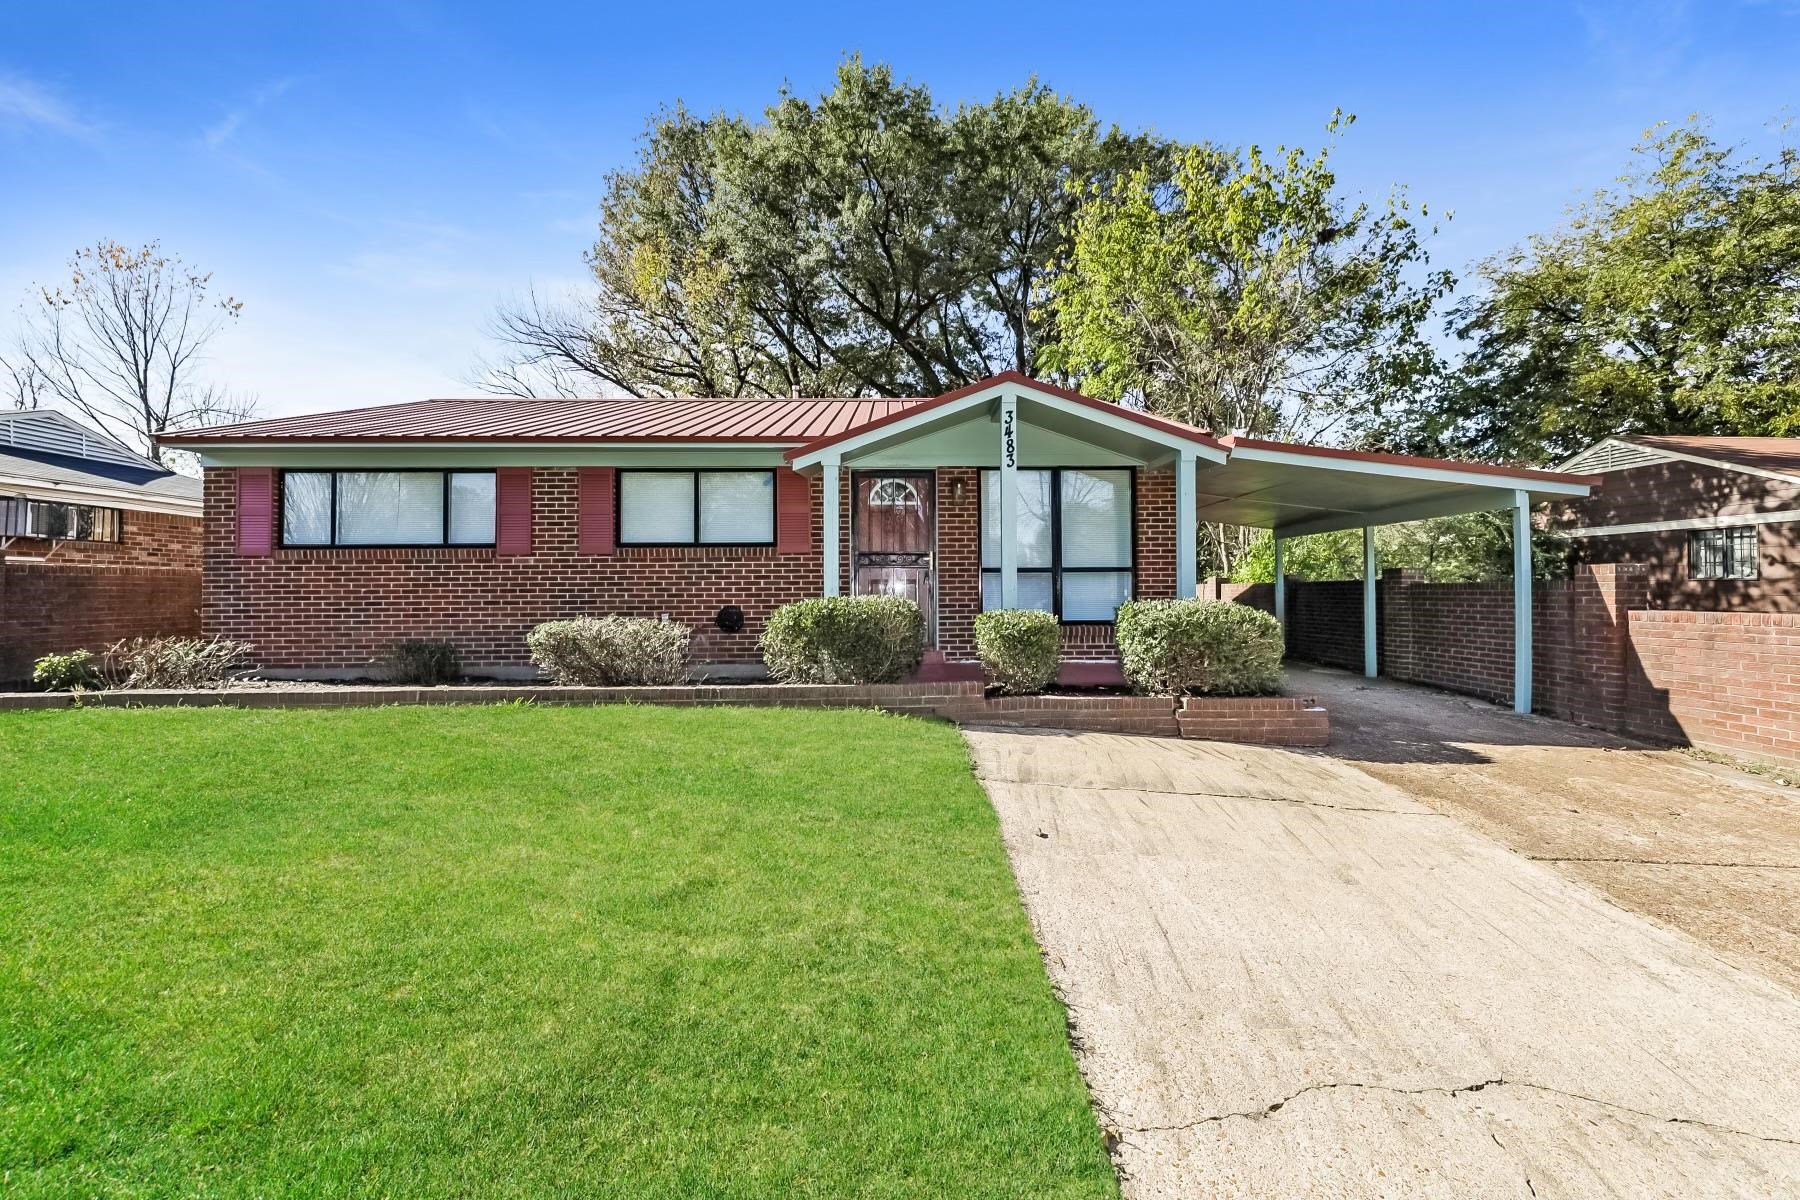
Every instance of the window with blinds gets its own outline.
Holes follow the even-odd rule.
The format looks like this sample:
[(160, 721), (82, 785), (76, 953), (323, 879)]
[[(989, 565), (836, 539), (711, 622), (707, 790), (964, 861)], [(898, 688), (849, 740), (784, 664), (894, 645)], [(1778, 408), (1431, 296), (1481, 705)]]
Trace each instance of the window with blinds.
[(488, 546), (494, 543), (496, 492), (494, 471), (393, 470), (389, 471), (285, 471), (282, 476), (281, 533), (283, 546)]
[(619, 470), (619, 541), (621, 545), (658, 546), (716, 545), (761, 546), (775, 544), (775, 483), (773, 471), (690, 470)]
[(35, 500), (23, 497), (0, 497), (0, 537), (25, 537), (59, 540), (118, 542), (122, 540), (122, 511), (114, 508)]
[[(1111, 622), (1119, 605), (1132, 597), (1134, 579), (1132, 549), (1133, 474), (1129, 469), (1091, 470), (1066, 468), (1017, 471), (1018, 607), (1054, 612), (1063, 622)], [(1000, 608), (999, 472), (987, 469), (981, 477), (981, 526), (982, 608)]]

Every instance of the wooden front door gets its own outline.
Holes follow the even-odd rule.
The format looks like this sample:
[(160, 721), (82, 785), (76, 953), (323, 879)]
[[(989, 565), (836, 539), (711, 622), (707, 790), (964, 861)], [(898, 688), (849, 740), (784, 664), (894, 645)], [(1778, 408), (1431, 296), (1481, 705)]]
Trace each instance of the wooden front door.
[(935, 477), (931, 471), (895, 471), (887, 472), (857, 472), (854, 477), (854, 503), (852, 533), (853, 564), (852, 591), (856, 594), (883, 594), (900, 596), (917, 602), (924, 613), (928, 641), (935, 646)]

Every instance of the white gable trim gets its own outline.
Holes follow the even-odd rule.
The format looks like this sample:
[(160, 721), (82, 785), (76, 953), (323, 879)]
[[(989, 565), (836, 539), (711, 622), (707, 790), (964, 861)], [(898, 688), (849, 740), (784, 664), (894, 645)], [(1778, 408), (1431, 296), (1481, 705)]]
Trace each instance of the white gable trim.
[[(1800, 476), (1713, 457), (1660, 447), (1641, 446), (1621, 438), (1609, 438), (1571, 457), (1559, 469), (1585, 471), (1589, 473), (1604, 473), (1615, 470), (1627, 470), (1642, 466), (1653, 465), (1657, 462), (1682, 461), (1792, 484), (1800, 484)], [(1656, 457), (1618, 467), (1582, 467), (1574, 465), (1603, 446), (1615, 445), (1648, 452)]]
[(982, 407), (1009, 394), (1141, 440), (1163, 445), (1178, 454), (1187, 450), (1199, 458), (1223, 464), (1230, 454), (1202, 433), (1190, 436), (1139, 421), (1090, 405), (1077, 403), (1055, 393), (1013, 380), (1006, 380), (944, 404), (923, 405), (892, 420), (794, 458), (791, 465), (798, 471), (831, 460), (843, 460), (919, 427), (929, 426)]

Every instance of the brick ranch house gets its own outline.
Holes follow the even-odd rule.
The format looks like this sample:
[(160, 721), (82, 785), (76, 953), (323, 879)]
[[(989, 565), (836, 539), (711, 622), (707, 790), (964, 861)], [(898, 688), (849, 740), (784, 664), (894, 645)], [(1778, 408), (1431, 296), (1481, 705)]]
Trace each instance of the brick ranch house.
[(471, 672), (529, 676), (525, 634), (542, 620), (606, 612), (675, 619), (696, 628), (695, 657), (714, 675), (759, 673), (758, 635), (773, 607), (822, 594), (890, 593), (917, 599), (929, 616), (929, 670), (967, 673), (974, 659), (972, 620), (985, 607), (1041, 607), (1062, 618), (1068, 683), (1118, 678), (1111, 620), (1125, 598), (1195, 595), (1198, 521), (1260, 526), (1297, 534), (1503, 507), (1525, 522), (1533, 502), (1586, 496), (1588, 480), (1563, 474), (1227, 438), (1010, 373), (931, 399), (748, 399), (434, 400), (180, 432), (161, 440), (200, 453), (205, 473), (204, 630), (251, 643), (272, 673), (357, 676), (398, 639), (448, 639)]
[(1553, 504), (1547, 526), (1572, 540), (1576, 561), (1593, 564), (1632, 564), (1644, 567), (1652, 606), (1669, 609), (1785, 613), (1800, 613), (1800, 438), (1675, 436), (1633, 436), (1606, 439), (1570, 458), (1562, 469), (1592, 474), (1598, 478), (1592, 496)]
[(202, 506), (200, 481), (178, 474), (53, 410), (0, 412), (0, 686), (27, 680), (36, 657), (86, 647), (94, 650), (125, 637), (198, 633), (199, 619)]

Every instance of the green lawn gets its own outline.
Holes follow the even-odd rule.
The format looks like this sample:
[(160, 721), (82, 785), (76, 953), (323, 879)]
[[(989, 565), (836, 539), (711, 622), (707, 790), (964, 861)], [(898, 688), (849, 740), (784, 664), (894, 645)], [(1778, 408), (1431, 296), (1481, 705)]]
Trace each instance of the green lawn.
[(27, 1196), (1115, 1196), (1116, 1188), (986, 802), (952, 728), (866, 712), (503, 707), (313, 711), (109, 710), (0, 714), (0, 1194)]

